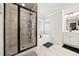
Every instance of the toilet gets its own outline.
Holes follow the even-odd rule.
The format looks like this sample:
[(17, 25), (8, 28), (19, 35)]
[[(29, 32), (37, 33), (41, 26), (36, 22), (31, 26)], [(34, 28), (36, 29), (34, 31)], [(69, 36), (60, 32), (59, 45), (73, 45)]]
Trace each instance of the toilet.
[(51, 42), (51, 36), (48, 34), (41, 34), (41, 38), (39, 38), (38, 45), (41, 46), (45, 43), (50, 42)]

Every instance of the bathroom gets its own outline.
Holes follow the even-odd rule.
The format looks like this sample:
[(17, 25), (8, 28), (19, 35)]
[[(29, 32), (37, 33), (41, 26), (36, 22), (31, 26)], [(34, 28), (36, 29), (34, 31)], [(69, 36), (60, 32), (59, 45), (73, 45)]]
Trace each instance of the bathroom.
[[(79, 13), (79, 3), (18, 3), (20, 4), (15, 3), (15, 5), (8, 3), (4, 3), (6, 4), (1, 3), (0, 6), (0, 19), (1, 17), (0, 24), (1, 24), (0, 27), (1, 27), (0, 30), (1, 35), (0, 40), (1, 38), (0, 43), (1, 43), (0, 48), (0, 54), (2, 57), (5, 53), (5, 56), (9, 55), (10, 56), (12, 55), (17, 56), (24, 55), (22, 56), (27, 56), (32, 54), (32, 57), (34, 53), (34, 56), (79, 56), (79, 15), (78, 17)], [(14, 40), (11, 41), (10, 40), (10, 39), (7, 40), (8, 37), (12, 35), (14, 38), (15, 36)], [(10, 50), (8, 49), (11, 44), (16, 45), (16, 46), (14, 49), (12, 45), (11, 48), (12, 46), (12, 50)], [(13, 21), (14, 19), (18, 21), (15, 22), (13, 22), (11, 23), (9, 19), (9, 18), (12, 19), (9, 17), (13, 17), (12, 20)], [(13, 16), (10, 15), (11, 12), (17, 14)], [(13, 23), (15, 23), (15, 25), (13, 28)], [(12, 42), (15, 40), (15, 44)], [(35, 9), (30, 9), (33, 7)], [(29, 40), (25, 40), (28, 38), (29, 38)], [(32, 29), (32, 33), (31, 31), (30, 29)], [(17, 10), (15, 11), (11, 11), (14, 10)], [(10, 34), (10, 35), (8, 34), (9, 32)], [(34, 51), (33, 52), (33, 53), (30, 52)], [(28, 32), (30, 31), (31, 33)], [(11, 33), (10, 31), (11, 29)], [(10, 43), (8, 42), (10, 41)], [(16, 5), (18, 6), (15, 6)], [(4, 8), (5, 7), (7, 8)], [(12, 10), (11, 9), (12, 7)], [(30, 20), (32, 21), (29, 21)], [(29, 25), (30, 24), (32, 25)], [(11, 28), (8, 28), (9, 27)], [(31, 28), (28, 28), (29, 27)], [(30, 40), (31, 39), (33, 40)], [(31, 43), (28, 43), (29, 42)], [(58, 51), (55, 51), (56, 50)], [(61, 52), (63, 53), (60, 53)]]

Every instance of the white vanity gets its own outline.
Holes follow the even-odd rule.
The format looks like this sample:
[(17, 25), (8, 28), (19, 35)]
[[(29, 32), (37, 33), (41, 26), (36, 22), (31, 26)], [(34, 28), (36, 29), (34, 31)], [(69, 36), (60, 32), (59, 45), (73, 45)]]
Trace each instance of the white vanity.
[(65, 44), (69, 46), (74, 47), (79, 49), (79, 9), (74, 10), (76, 9), (72, 10), (74, 11), (71, 11), (67, 12), (69, 11), (65, 12), (64, 10), (63, 15), (63, 30), (64, 38), (63, 36), (64, 41), (63, 39), (63, 44)]
[(78, 33), (76, 32), (64, 32), (64, 44), (66, 44), (73, 47), (79, 48), (79, 31)]

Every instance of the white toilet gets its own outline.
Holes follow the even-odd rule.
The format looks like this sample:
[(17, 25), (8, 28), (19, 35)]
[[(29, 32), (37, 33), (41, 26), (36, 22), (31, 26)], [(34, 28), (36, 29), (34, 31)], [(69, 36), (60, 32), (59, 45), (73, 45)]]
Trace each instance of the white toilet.
[(45, 43), (47, 42), (51, 42), (51, 36), (48, 34), (41, 34), (41, 38), (39, 38), (38, 43), (39, 46), (41, 46)]

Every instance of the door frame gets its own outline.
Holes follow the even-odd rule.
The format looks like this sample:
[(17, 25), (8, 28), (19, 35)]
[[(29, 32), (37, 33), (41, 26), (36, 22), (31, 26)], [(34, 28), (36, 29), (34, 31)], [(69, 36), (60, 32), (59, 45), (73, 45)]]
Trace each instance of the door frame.
[[(18, 17), (17, 22), (17, 28), (18, 26), (17, 32), (18, 30), (17, 37), (17, 53), (10, 56), (13, 56), (25, 51), (32, 48), (37, 46), (37, 16), (37, 12), (36, 12), (32, 10), (27, 8), (15, 3), (10, 3), (16, 5), (18, 9), (17, 10), (18, 14), (17, 19)], [(20, 8), (22, 8), (31, 12), (32, 12), (36, 13), (36, 41), (35, 45), (25, 49), (21, 50), (20, 49)], [(5, 29), (6, 31), (5, 26), (5, 22), (6, 18), (5, 20), (6, 12), (5, 13), (6, 9), (6, 5), (7, 3), (2, 4), (4, 5), (4, 56), (6, 56), (6, 43), (5, 45), (6, 41), (5, 35), (6, 37), (5, 33)]]

